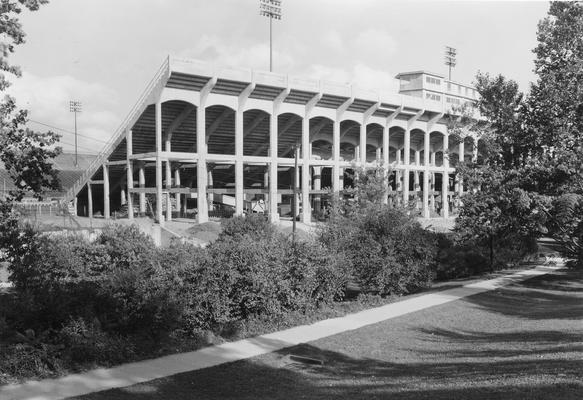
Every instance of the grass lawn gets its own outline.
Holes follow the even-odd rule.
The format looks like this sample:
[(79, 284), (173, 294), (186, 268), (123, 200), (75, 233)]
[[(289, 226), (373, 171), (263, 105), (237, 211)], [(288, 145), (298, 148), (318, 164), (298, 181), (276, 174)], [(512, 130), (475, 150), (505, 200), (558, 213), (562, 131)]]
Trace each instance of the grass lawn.
[[(350, 399), (583, 399), (583, 272), (561, 271), (505, 288), (481, 294), (359, 329), (259, 357), (157, 380), (125, 388), (91, 394), (77, 398), (87, 400), (110, 399), (319, 399), (337, 398)], [(322, 361), (324, 365), (315, 365), (294, 361), (289, 354), (308, 356)]]

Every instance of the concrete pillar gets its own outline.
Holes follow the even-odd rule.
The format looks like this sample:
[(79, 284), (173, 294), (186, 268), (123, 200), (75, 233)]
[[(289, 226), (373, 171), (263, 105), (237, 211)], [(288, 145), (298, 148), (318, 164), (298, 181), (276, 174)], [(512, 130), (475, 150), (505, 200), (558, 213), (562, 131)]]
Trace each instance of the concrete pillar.
[(358, 162), (362, 161), (360, 159), (360, 145), (356, 145), (354, 149), (354, 161), (358, 163)]
[(389, 189), (388, 182), (389, 160), (389, 129), (388, 125), (384, 125), (383, 130), (383, 141), (382, 154), (383, 158), (382, 162), (383, 164), (384, 176), (385, 182), (387, 186), (387, 192), (384, 197), (383, 204), (388, 204)]
[[(314, 173), (313, 176), (313, 189), (316, 190), (321, 190), (321, 181), (322, 167), (320, 166), (316, 166), (312, 168)], [(320, 194), (316, 194), (315, 196), (314, 194), (314, 208), (316, 212), (320, 212), (321, 208), (321, 196)]]
[(92, 187), (91, 183), (88, 183), (87, 186), (88, 206), (88, 212), (90, 220), (92, 220), (94, 212), (93, 209), (93, 204)]
[(200, 223), (208, 222), (207, 188), (207, 162), (206, 123), (206, 114), (204, 104), (200, 104), (197, 108), (197, 136), (196, 134), (198, 158), (197, 167), (197, 201), (198, 205), (197, 222)]
[(274, 113), (270, 118), (270, 148), (269, 152), (270, 160), (264, 181), (269, 189), (268, 204), (269, 221), (276, 222), (279, 220), (278, 205), (278, 128), (276, 111), (277, 111), (274, 105)]
[(171, 222), (172, 218), (172, 206), (170, 190), (172, 187), (172, 180), (171, 163), (168, 159), (165, 163), (165, 174), (166, 186), (167, 192), (165, 197), (166, 203), (166, 220)]
[(410, 176), (409, 172), (410, 160), (410, 130), (408, 127), (405, 131), (404, 140), (404, 152), (403, 156), (404, 156), (403, 162), (405, 167), (403, 177), (403, 198), (404, 206), (407, 207), (409, 202), (409, 182)]
[(131, 129), (127, 129), (126, 132), (126, 175), (127, 187), (127, 198), (128, 220), (134, 220), (133, 200), (134, 178), (133, 180), (134, 173), (133, 166), (133, 162), (130, 158), (133, 154), (133, 133)]
[(310, 160), (311, 156), (309, 152), (310, 147), (309, 128), (309, 115), (307, 112), (306, 115), (303, 119), (302, 128), (302, 179), (301, 192), (302, 206), (301, 221), (305, 223), (311, 223), (311, 207), (309, 199), (310, 183)]
[[(208, 189), (212, 189), (214, 184), (213, 177), (212, 168), (208, 168), (207, 171), (207, 187)], [(210, 210), (211, 212), (214, 208), (213, 202), (214, 200), (214, 193), (208, 193), (207, 195), (208, 199), (207, 204), (209, 212)]]
[(156, 219), (161, 226), (164, 224), (163, 208), (162, 203), (164, 201), (163, 197), (162, 158), (161, 160), (162, 144), (162, 105), (160, 99), (158, 99), (155, 106), (155, 126), (156, 148), (156, 160), (155, 164), (156, 172)]
[(402, 155), (401, 149), (397, 149), (396, 152), (396, 162), (398, 165), (402, 164), (402, 159), (401, 155)]
[(103, 196), (104, 210), (103, 214), (105, 219), (110, 219), (110, 195), (109, 172), (109, 167), (104, 163), (102, 167), (103, 171)]
[(360, 127), (360, 137), (359, 144), (360, 150), (360, 161), (363, 168), (366, 164), (366, 160), (367, 138), (367, 134), (366, 121), (364, 121), (362, 125)]
[[(300, 190), (298, 188), (298, 193), (296, 194), (295, 203), (295, 212), (293, 216), (297, 218), (300, 214), (300, 203), (302, 195)], [(300, 188), (301, 176), (301, 172), (302, 166), (298, 164), (298, 171), (295, 172), (295, 187)], [(292, 178), (294, 173), (294, 172), (292, 167)]]
[(340, 159), (340, 122), (337, 118), (333, 123), (333, 142), (332, 146), (333, 156), (332, 184), (333, 193), (339, 193), (339, 191), (343, 190), (343, 185), (340, 184), (342, 172), (339, 165)]
[(446, 133), (443, 137), (443, 168), (442, 191), (442, 216), (445, 218), (449, 217), (449, 203), (448, 199), (449, 183), (449, 165), (448, 144), (448, 136)]
[(429, 184), (429, 176), (430, 174), (429, 170), (430, 148), (430, 133), (428, 130), (424, 135), (424, 165), (423, 182), (422, 209), (423, 213), (423, 217), (429, 218), (430, 214), (429, 207), (429, 193), (430, 189)]
[[(145, 188), (145, 167), (143, 163), (141, 163), (138, 170), (138, 183), (140, 188)], [(140, 192), (139, 195), (139, 212), (143, 215), (146, 211), (146, 196), (144, 192)]]
[(126, 204), (127, 202), (126, 193), (126, 189), (125, 191), (122, 187), (120, 194), (120, 205), (122, 206)]
[(432, 152), (431, 155), (431, 164), (432, 166), (436, 166), (436, 152)]
[(436, 183), (435, 173), (431, 173), (430, 190), (431, 190), (430, 201), (430, 209), (433, 211), (435, 211), (435, 193), (434, 195), (435, 189), (435, 181)]
[[(180, 175), (180, 169), (176, 168), (174, 172), (174, 183), (176, 188), (180, 188), (181, 184)], [(180, 193), (176, 193), (175, 195), (176, 209), (180, 217), (180, 213), (182, 208), (181, 200), (182, 194)]]
[[(464, 161), (465, 148), (465, 144), (463, 138), (459, 144), (459, 151), (460, 155), (459, 157), (459, 161), (462, 162)], [(463, 182), (461, 176), (458, 174), (455, 175), (458, 177), (458, 192), (457, 192), (460, 198), (463, 194), (464, 190), (463, 189)]]
[(244, 142), (243, 133), (243, 118), (244, 114), (242, 109), (236, 110), (235, 123), (235, 215), (243, 216), (244, 206), (244, 184), (243, 165), (244, 167), (243, 158), (243, 140)]

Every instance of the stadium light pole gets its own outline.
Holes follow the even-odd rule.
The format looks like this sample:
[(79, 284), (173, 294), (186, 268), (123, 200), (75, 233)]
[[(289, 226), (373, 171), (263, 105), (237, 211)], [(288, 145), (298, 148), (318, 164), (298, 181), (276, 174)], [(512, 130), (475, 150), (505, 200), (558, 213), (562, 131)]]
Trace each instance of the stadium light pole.
[(273, 60), (272, 53), (273, 55), (272, 36), (272, 23), (273, 19), (281, 20), (282, 15), (281, 10), (281, 0), (260, 0), (260, 15), (265, 16), (269, 18), (270, 36), (270, 72), (274, 71), (273, 70)]
[(457, 51), (456, 49), (449, 46), (445, 46), (445, 63), (449, 68), (449, 80), (451, 80), (451, 69), (456, 66), (456, 61)]
[(75, 137), (75, 167), (78, 167), (78, 151), (77, 146), (78, 142), (77, 141), (77, 113), (80, 113), (82, 110), (82, 105), (80, 101), (70, 101), (70, 112), (74, 112), (74, 119), (75, 123), (74, 127)]

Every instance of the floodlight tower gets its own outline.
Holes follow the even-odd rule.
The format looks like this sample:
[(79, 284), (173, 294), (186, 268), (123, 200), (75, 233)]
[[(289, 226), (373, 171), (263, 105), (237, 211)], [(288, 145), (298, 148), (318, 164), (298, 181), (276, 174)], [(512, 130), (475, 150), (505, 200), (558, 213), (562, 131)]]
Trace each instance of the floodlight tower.
[(449, 68), (449, 80), (451, 80), (451, 69), (456, 66), (456, 62), (457, 51), (456, 49), (449, 46), (445, 46), (445, 63)]
[(75, 167), (79, 166), (78, 165), (78, 160), (77, 139), (77, 113), (80, 113), (82, 110), (82, 103), (79, 101), (70, 101), (70, 112), (73, 112), (75, 116), (74, 119), (75, 123), (74, 127), (75, 127), (74, 133), (75, 131)]
[(282, 15), (281, 10), (281, 0), (260, 0), (260, 15), (265, 16), (269, 18), (270, 36), (270, 72), (274, 71), (273, 70), (272, 53), (272, 20), (274, 19), (281, 20)]

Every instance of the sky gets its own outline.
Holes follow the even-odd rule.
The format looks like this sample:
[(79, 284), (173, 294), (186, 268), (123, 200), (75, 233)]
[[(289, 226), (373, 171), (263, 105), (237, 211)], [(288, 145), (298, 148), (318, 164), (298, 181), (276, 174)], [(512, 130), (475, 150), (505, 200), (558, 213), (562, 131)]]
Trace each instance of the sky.
[[(51, 0), (37, 12), (22, 12), (20, 19), (27, 36), (25, 44), (18, 46), (9, 61), (22, 67), (23, 74), (10, 89), (19, 106), (29, 110), (30, 127), (41, 131), (52, 130), (62, 135), (61, 143), (66, 152), (74, 149), (74, 116), (69, 110), (69, 100), (82, 101), (82, 112), (77, 115), (80, 153), (98, 153), (129, 111), (166, 57), (170, 55), (207, 61), (220, 66), (269, 70), (269, 19), (259, 15), (259, 0)], [(345, 0), (282, 0), (283, 19), (273, 21), (274, 72), (290, 75), (350, 83), (366, 89), (396, 91), (393, 78), (400, 72), (422, 70), (448, 74), (443, 61), (444, 45), (457, 48), (457, 65), (452, 72), (452, 79), (464, 83), (472, 83), (478, 71), (503, 75), (518, 82), (522, 91), (528, 91), (529, 83), (535, 80), (532, 48), (536, 46), (537, 22), (545, 17), (549, 6), (548, 2)]]

